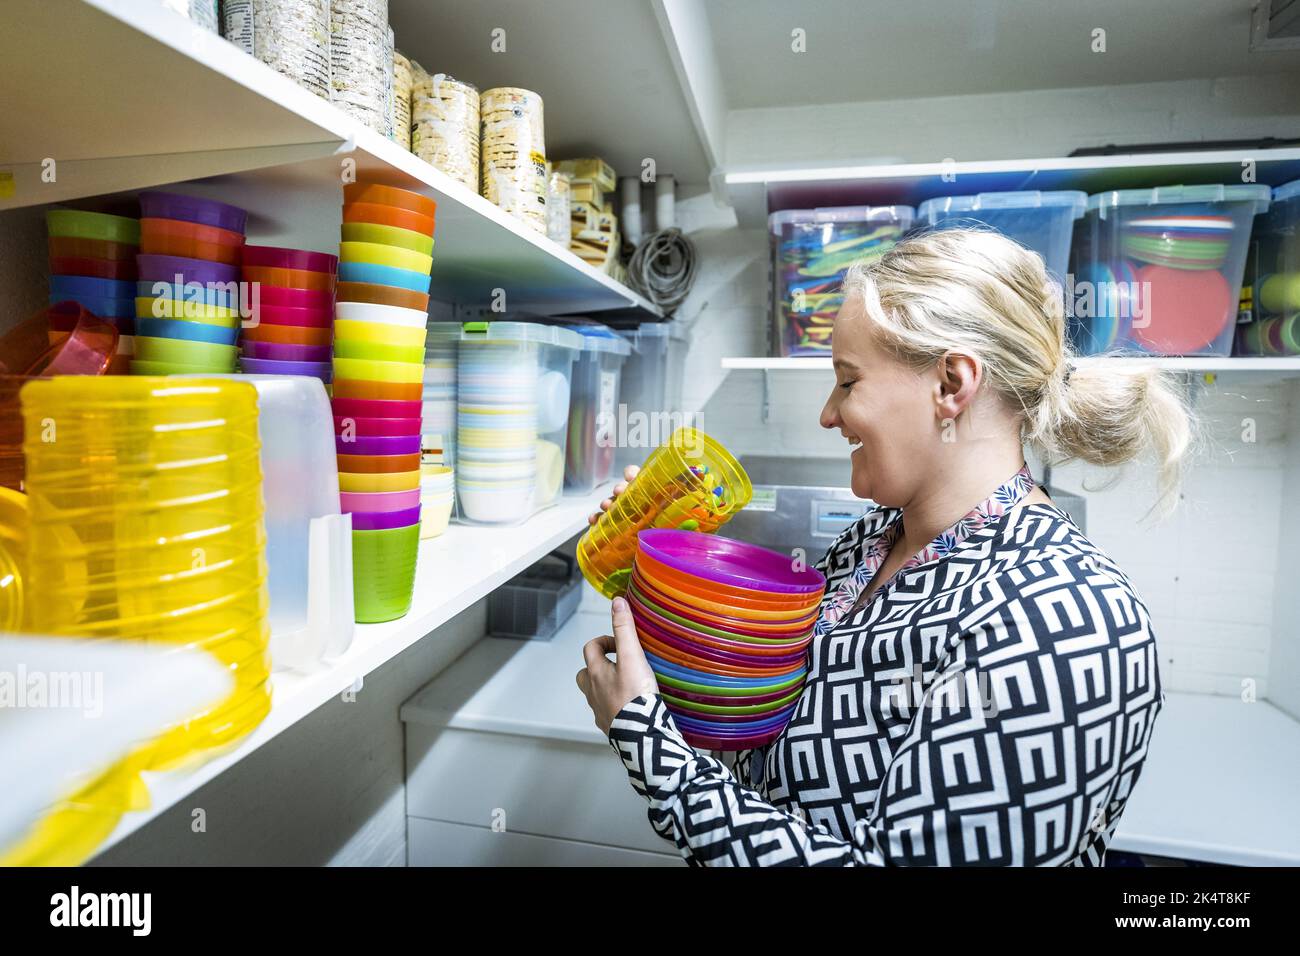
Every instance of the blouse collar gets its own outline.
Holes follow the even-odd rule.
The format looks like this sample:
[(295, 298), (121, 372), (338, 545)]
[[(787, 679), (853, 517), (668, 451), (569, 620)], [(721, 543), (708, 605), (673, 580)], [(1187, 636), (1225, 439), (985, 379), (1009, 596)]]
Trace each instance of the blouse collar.
[[(1035, 483), (1027, 464), (1020, 469), (989, 496), (909, 559), (876, 593), (873, 598), (884, 591), (904, 573), (947, 558), (965, 541), (977, 532), (999, 520), (1035, 488)], [(872, 539), (865, 545), (862, 559), (851, 573), (825, 601), (814, 631), (816, 637), (831, 631), (856, 604), (860, 595), (872, 580), (902, 532), (902, 512), (900, 512)]]

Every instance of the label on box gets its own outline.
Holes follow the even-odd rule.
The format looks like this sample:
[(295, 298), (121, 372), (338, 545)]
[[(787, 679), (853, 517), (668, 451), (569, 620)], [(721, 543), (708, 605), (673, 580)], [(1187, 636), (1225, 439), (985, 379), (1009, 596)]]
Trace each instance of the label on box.
[(778, 504), (778, 493), (776, 488), (772, 487), (754, 486), (752, 497), (746, 509), (750, 511), (765, 512), (776, 512)]

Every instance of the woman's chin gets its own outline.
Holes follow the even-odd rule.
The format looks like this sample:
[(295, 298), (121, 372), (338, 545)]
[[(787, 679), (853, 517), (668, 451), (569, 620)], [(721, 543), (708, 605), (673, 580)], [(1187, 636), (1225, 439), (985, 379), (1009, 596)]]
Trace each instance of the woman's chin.
[(868, 465), (862, 460), (862, 452), (855, 452), (851, 457), (851, 465), (850, 488), (856, 497), (864, 499), (870, 499), (871, 482)]

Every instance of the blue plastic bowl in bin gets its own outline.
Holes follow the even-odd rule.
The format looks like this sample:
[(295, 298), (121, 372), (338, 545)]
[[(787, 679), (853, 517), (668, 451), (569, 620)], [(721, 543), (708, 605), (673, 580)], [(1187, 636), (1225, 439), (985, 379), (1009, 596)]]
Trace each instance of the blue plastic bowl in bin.
[(938, 197), (921, 203), (917, 210), (917, 221), (935, 228), (951, 228), (988, 226), (1041, 255), (1049, 272), (1057, 279), (1064, 279), (1068, 266), (1074, 222), (1083, 215), (1087, 205), (1087, 194), (1081, 191), (1064, 190), (1060, 191), (1028, 191), (996, 192)]

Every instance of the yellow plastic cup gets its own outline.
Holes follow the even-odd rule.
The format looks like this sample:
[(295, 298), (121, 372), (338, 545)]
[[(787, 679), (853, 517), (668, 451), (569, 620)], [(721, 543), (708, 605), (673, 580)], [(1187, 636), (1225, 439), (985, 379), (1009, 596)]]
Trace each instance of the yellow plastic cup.
[(752, 484), (740, 464), (721, 444), (697, 429), (686, 427), (677, 429), (664, 444), (649, 455), (636, 478), (577, 544), (577, 559), (584, 576), (593, 587), (609, 599), (625, 593), (637, 547), (637, 533), (648, 528), (675, 528), (713, 533), (752, 499)]
[(374, 344), (423, 348), (426, 342), (427, 328), (344, 319), (337, 319), (334, 323), (334, 338), (336, 343), (342, 341), (356, 341)]
[(373, 493), (399, 491), (418, 489), (420, 485), (420, 471), (409, 471), (407, 472), (373, 473), (349, 473), (339, 472), (340, 492), (355, 493)]
[(167, 769), (236, 743), (264, 718), (270, 707), (266, 569), (256, 391), (250, 384), (232, 380), (70, 376), (29, 382), (20, 394), (24, 418), (29, 510), (28, 593), (51, 596), (31, 603), (30, 626), (37, 633), (131, 639), (203, 648), (228, 668), (236, 685), (231, 697), (165, 731), (149, 746), (145, 769)]
[(352, 242), (374, 243), (401, 247), (426, 255), (431, 255), (434, 244), (433, 237), (403, 228), (375, 223), (359, 222), (342, 222), (341, 240)]

